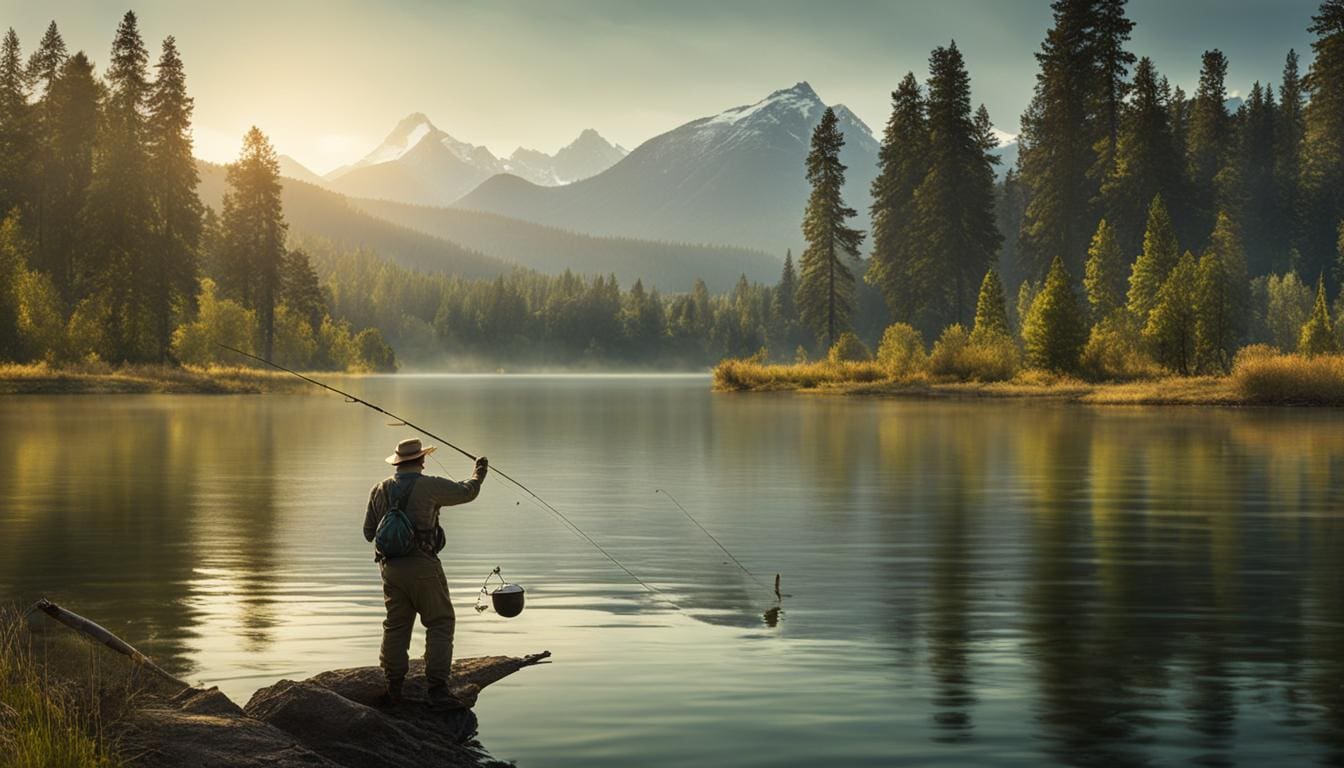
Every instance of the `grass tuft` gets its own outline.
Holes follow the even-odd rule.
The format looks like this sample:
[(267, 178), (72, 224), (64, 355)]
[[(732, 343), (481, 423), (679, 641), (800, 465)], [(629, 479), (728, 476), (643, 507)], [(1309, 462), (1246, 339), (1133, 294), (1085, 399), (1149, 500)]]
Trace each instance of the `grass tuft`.
[(87, 691), (61, 682), (38, 660), (23, 624), (23, 618), (11, 608), (0, 608), (0, 766), (7, 768), (120, 768), (124, 763), (104, 738), (102, 710), (97, 697)]
[(1322, 355), (1311, 357), (1294, 354), (1272, 354), (1257, 350), (1253, 353), (1240, 355), (1235, 362), (1231, 376), (1233, 387), (1243, 401), (1251, 404), (1334, 406), (1344, 405), (1344, 355)]

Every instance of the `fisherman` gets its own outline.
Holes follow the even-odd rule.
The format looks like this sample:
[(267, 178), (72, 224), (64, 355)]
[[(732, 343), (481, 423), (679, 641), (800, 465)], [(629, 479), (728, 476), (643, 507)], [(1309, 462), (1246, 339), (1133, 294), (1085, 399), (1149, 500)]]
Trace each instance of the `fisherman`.
[(446, 708), (459, 704), (448, 688), (452, 660), (455, 616), (442, 566), (437, 556), (445, 545), (445, 534), (439, 523), (439, 508), (474, 501), (488, 472), (488, 460), (482, 456), (476, 460), (472, 478), (462, 482), (423, 474), (425, 457), (436, 450), (435, 446), (422, 447), (420, 439), (412, 438), (399, 442), (394, 453), (384, 460), (395, 467), (395, 474), (372, 487), (362, 531), (367, 541), (374, 541), (381, 520), (396, 498), (415, 529), (415, 546), (409, 555), (388, 558), (376, 550), (374, 559), (380, 564), (386, 613), (379, 660), (386, 678), (388, 701), (399, 703), (408, 666), (408, 652), (413, 626), (417, 613), (426, 631), (425, 665), (430, 704)]

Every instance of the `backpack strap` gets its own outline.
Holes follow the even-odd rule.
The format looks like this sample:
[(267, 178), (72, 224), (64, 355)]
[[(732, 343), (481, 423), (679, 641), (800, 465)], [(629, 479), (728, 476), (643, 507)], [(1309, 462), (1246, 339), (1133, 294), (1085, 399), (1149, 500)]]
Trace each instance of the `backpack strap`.
[(410, 499), (413, 490), (421, 475), (417, 473), (411, 475), (410, 482), (406, 485), (405, 490), (398, 494), (394, 501), (391, 489), (400, 486), (400, 482), (394, 477), (393, 482), (386, 492), (388, 504), (388, 511), (394, 508), (398, 508), (405, 512), (406, 504)]

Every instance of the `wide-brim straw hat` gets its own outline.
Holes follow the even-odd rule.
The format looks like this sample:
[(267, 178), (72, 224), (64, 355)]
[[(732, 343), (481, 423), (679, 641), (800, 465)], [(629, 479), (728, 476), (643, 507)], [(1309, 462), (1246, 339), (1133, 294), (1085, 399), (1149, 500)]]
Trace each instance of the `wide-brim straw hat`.
[(435, 451), (435, 446), (422, 447), (421, 439), (411, 438), (399, 442), (394, 453), (385, 459), (386, 463), (395, 465), (416, 460)]

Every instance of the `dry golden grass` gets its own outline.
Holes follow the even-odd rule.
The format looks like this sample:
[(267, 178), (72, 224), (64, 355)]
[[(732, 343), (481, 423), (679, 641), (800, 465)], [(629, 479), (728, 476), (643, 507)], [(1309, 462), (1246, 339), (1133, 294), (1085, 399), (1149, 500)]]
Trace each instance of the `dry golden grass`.
[(1240, 355), (1236, 361), (1230, 378), (1237, 396), (1244, 402), (1253, 404), (1335, 406), (1344, 405), (1344, 355), (1322, 355), (1310, 358), (1294, 354), (1259, 354)]
[(306, 385), (288, 374), (243, 367), (179, 367), (164, 365), (139, 365), (111, 366), (101, 363), (83, 363), (55, 366), (38, 364), (0, 364), (0, 394), (126, 394), (150, 393), (165, 394), (242, 394), (295, 391)]
[(97, 697), (81, 687), (60, 682), (60, 678), (50, 673), (26, 639), (21, 616), (11, 607), (0, 608), (0, 765), (22, 768), (119, 768), (123, 763), (105, 736), (106, 713)]
[(1169, 377), (1117, 383), (1096, 383), (1036, 370), (1022, 371), (1008, 381), (990, 382), (959, 381), (950, 377), (932, 377), (924, 373), (894, 378), (876, 363), (833, 363), (822, 362), (788, 365), (771, 365), (739, 360), (724, 360), (714, 369), (714, 387), (721, 391), (780, 391), (885, 396), (918, 399), (953, 398), (1025, 398), (1107, 405), (1235, 405), (1244, 402), (1228, 377)]

